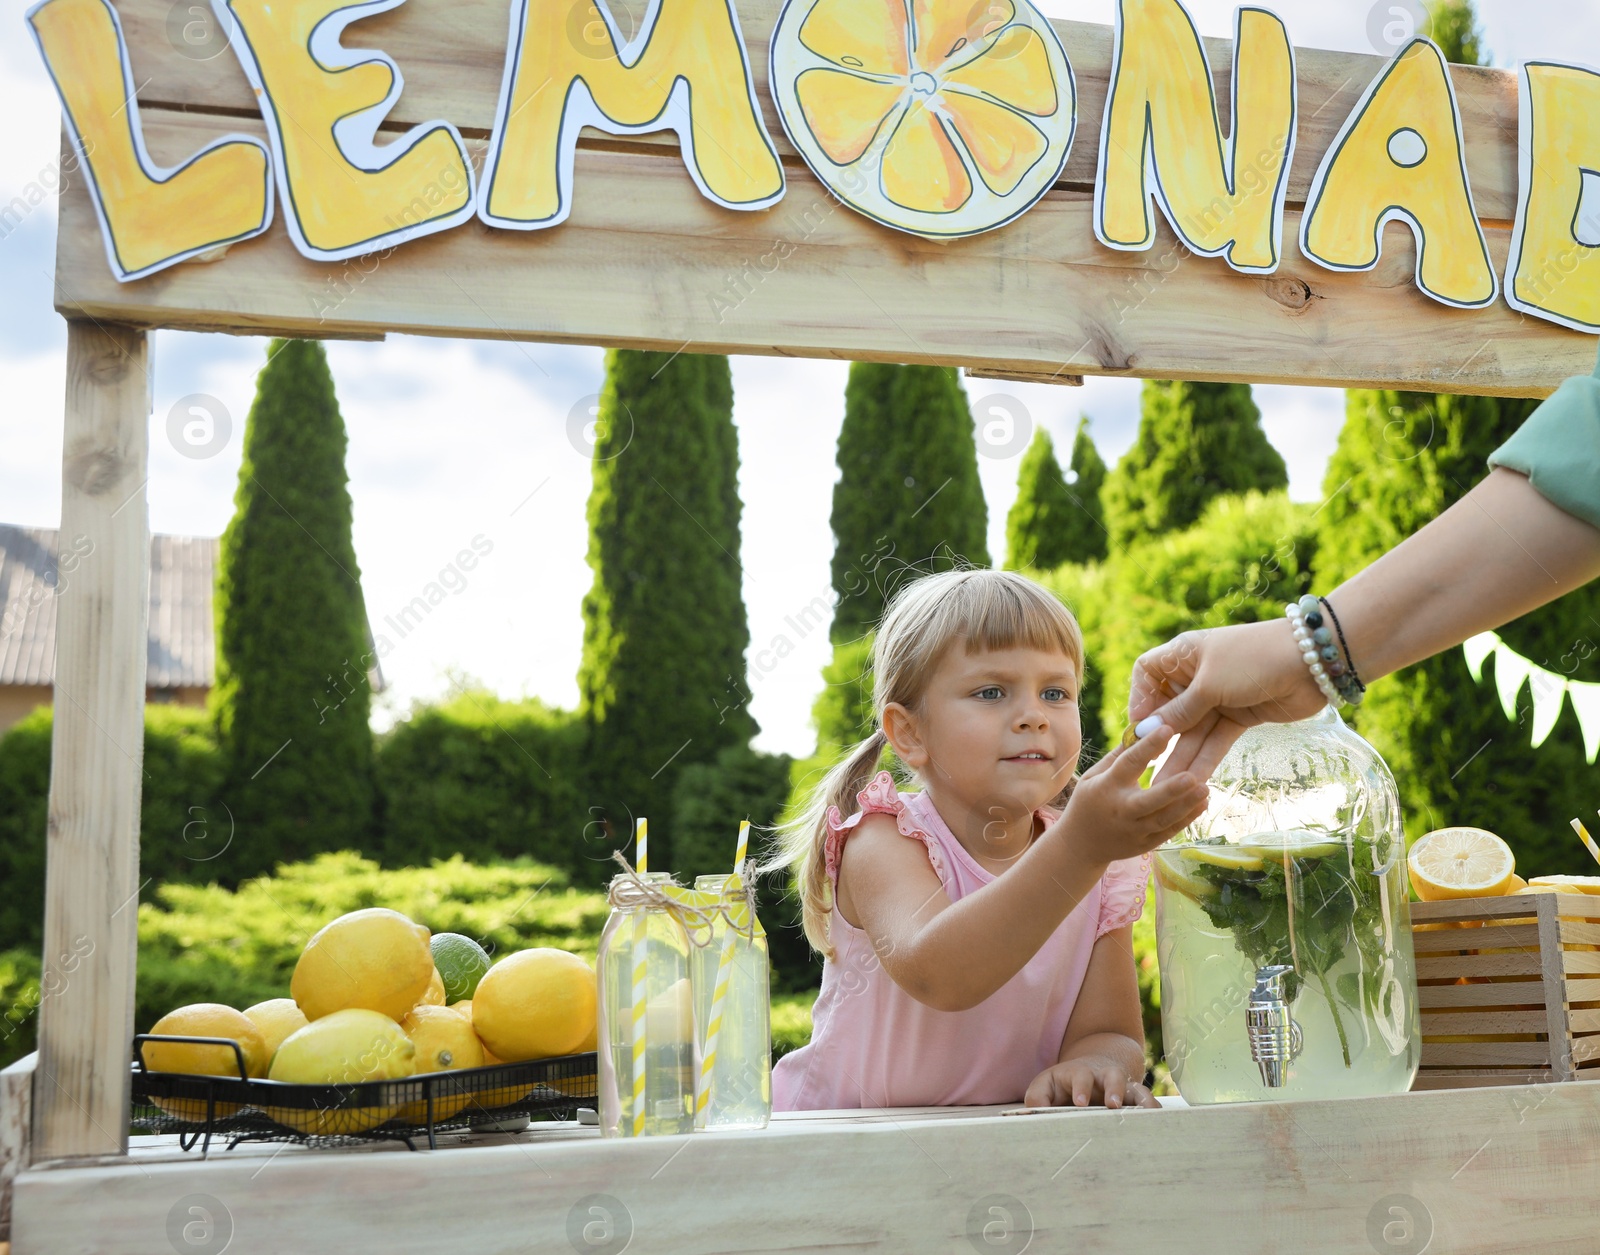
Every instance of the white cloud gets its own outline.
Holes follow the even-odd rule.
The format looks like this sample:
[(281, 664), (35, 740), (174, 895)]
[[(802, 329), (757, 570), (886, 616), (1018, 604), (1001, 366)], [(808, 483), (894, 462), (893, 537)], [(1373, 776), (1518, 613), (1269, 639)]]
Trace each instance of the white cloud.
[[(591, 467), (567, 439), (569, 413), (601, 381), (598, 350), (395, 338), (383, 344), (332, 343), (329, 351), (349, 432), (356, 543), (372, 621), (379, 632), (480, 534), (494, 550), (417, 628), (396, 639), (384, 666), (399, 701), (439, 693), (446, 669), (463, 669), (508, 694), (529, 693), (561, 706), (574, 703), (581, 641), (580, 600), (588, 585), (584, 509)], [(803, 752), (810, 748), (809, 710), (828, 651), (825, 626), (811, 627), (800, 612), (828, 591), (833, 448), (843, 409), (843, 363), (752, 357), (734, 359), (735, 393), (743, 466), (745, 592), (751, 622), (751, 682), (763, 748)], [(243, 424), (265, 347), (260, 340), (164, 333), (157, 338), (149, 502), (156, 530), (216, 535), (231, 515)], [(50, 309), (55, 207), (47, 203), (0, 243), (0, 374), (7, 392), (0, 423), (0, 519), (53, 526), (59, 521), (64, 325)], [(58, 106), (22, 24), (21, 0), (0, 0), (0, 20), (11, 33), (0, 47), (0, 203), (7, 201), (55, 163), (59, 137)], [(969, 397), (1011, 396), (1066, 449), (1082, 411), (1103, 454), (1113, 464), (1137, 433), (1138, 382), (1091, 378), (1082, 389), (968, 380)], [(1485, 0), (1480, 8), (1497, 65), (1537, 54), (1600, 62), (1600, 10), (1576, 0)], [(1293, 496), (1315, 501), (1342, 416), (1341, 392), (1263, 386), (1256, 393), (1269, 435), (1289, 463)], [(1297, 0), (1276, 4), (1297, 44), (1367, 51), (1369, 6)], [(217, 456), (201, 461), (182, 457), (167, 437), (167, 417), (178, 400), (196, 393), (217, 398), (233, 423), (232, 440)], [(992, 555), (1004, 556), (1004, 517), (1014, 497), (1017, 457), (981, 460)], [(1109, 23), (1113, 0), (1046, 0), (1047, 13)], [(1190, 5), (1204, 34), (1231, 35), (1234, 5), (1196, 0)]]

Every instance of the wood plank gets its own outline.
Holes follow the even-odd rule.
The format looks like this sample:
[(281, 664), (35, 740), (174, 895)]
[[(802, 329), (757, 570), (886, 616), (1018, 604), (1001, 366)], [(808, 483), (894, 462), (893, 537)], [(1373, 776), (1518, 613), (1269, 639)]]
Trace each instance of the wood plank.
[(1423, 1010), (1470, 1007), (1493, 1007), (1505, 1009), (1543, 1009), (1543, 980), (1528, 979), (1517, 981), (1500, 981), (1489, 983), (1430, 985), (1419, 985), (1419, 1005)]
[(1587, 1003), (1600, 1004), (1600, 978), (1568, 975), (1566, 982), (1566, 994), (1569, 1005), (1574, 1005)]
[(1416, 962), (1418, 980), (1453, 979), (1465, 977), (1538, 976), (1541, 971), (1538, 954), (1534, 951), (1507, 955), (1418, 955)]
[(1590, 905), (1597, 900), (1588, 895), (1574, 892), (1532, 895), (1517, 895), (1430, 902), (1410, 902), (1409, 909), (1413, 922), (1437, 922), (1457, 920), (1502, 920), (1510, 916), (1525, 921), (1537, 918), (1538, 903), (1546, 899), (1553, 901), (1560, 916), (1590, 917), (1593, 913)]
[(1533, 924), (1490, 922), (1480, 928), (1451, 929), (1436, 931), (1413, 931), (1414, 950), (1419, 954), (1455, 951), (1519, 948), (1537, 950), (1540, 940), (1538, 926)]
[(1569, 951), (1562, 951), (1562, 969), (1569, 975), (1578, 974), (1589, 975), (1600, 974), (1600, 952), (1590, 951)]
[[(63, 313), (156, 326), (318, 336), (393, 331), (711, 352), (774, 354), (1137, 377), (1377, 386), (1406, 381), (1431, 391), (1538, 396), (1593, 366), (1593, 340), (1498, 307), (1474, 313), (1446, 310), (1416, 291), (1410, 234), (1392, 226), (1381, 265), (1368, 274), (1333, 274), (1305, 261), (1291, 242), (1280, 274), (1255, 278), (1189, 255), (1169, 239), (1147, 254), (1114, 253), (1094, 242), (1088, 194), (1056, 191), (1008, 229), (945, 244), (888, 232), (838, 204), (809, 174), (793, 173), (789, 198), (765, 215), (723, 210), (700, 197), (677, 161), (648, 153), (580, 152), (573, 219), (554, 231), (496, 232), (476, 222), (402, 247), (391, 256), (321, 266), (293, 251), (280, 219), (266, 236), (235, 246), (221, 262), (180, 266), (122, 286), (109, 275), (88, 195), (77, 180), (61, 199), (56, 300)], [(147, 129), (155, 160), (174, 160), (221, 131), (214, 119), (168, 114)], [(1509, 236), (1493, 231), (1490, 250), (1503, 262)], [(793, 250), (763, 271), (777, 243)], [(1196, 310), (1220, 310), (1229, 316), (1196, 318)]]
[(43, 961), (32, 1135), (34, 1160), (125, 1152), (130, 1095), (129, 1045), (133, 1030), (138, 860), (150, 548), (145, 490), (151, 387), (147, 335), (130, 327), (69, 322), (63, 463), (62, 536), (85, 537), (92, 549), (58, 604), (54, 716), (48, 822)]
[(1412, 1196), (1431, 1218), (1434, 1251), (1587, 1253), (1593, 1244), (1594, 1197), (1600, 1190), (1600, 1086), (1572, 1083), (1537, 1092), (1515, 1086), (1323, 1102), (1284, 1102), (1159, 1111), (1087, 1112), (1069, 1116), (813, 1126), (806, 1134), (756, 1133), (479, 1148), (395, 1155), (285, 1154), (264, 1167), (258, 1157), (26, 1172), (16, 1182), (16, 1253), (117, 1251), (123, 1255), (171, 1255), (165, 1218), (185, 1194), (205, 1193), (225, 1205), (232, 1231), (228, 1253), (410, 1250), (435, 1252), (568, 1251), (567, 1224), (586, 1195), (607, 1194), (626, 1207), (634, 1237), (629, 1248), (659, 1255), (737, 1251), (964, 1251), (973, 1207), (989, 1194), (1006, 1194), (1028, 1210), (1036, 1250), (1179, 1252), (1183, 1255), (1313, 1249), (1321, 1255), (1372, 1255), (1367, 1221), (1379, 1200), (1397, 1193)]
[(1565, 996), (1564, 953), (1562, 949), (1562, 922), (1557, 916), (1558, 904), (1552, 899), (1538, 901), (1537, 921), (1541, 963), (1546, 1002), (1547, 1037), (1550, 1048), (1550, 1065), (1558, 1080), (1567, 1081), (1575, 1079), (1575, 1061)]
[(30, 1159), (31, 1101), (36, 1053), (31, 1053), (0, 1071), (0, 1245), (9, 1240), (10, 1226), (12, 1183), (18, 1172), (27, 1167)]
[(1560, 938), (1563, 946), (1600, 946), (1600, 923), (1570, 918), (1561, 918), (1559, 926)]
[(1424, 1041), (1422, 1051), (1422, 1067), (1432, 1066), (1549, 1065), (1551, 1058), (1550, 1044), (1546, 1042), (1483, 1042), (1433, 1043)]
[[(381, 48), (399, 63), (406, 86), (391, 116), (393, 130), (441, 117), (454, 122), (466, 133), (484, 138), (492, 128), (507, 40), (507, 0), (410, 0), (398, 8), (354, 24), (345, 46)], [(163, 0), (114, 0), (128, 39), (141, 106), (164, 105), (258, 116), (257, 100), (231, 51), (203, 61), (184, 56), (169, 37), (170, 4)], [(1509, 225), (1516, 210), (1517, 79), (1513, 71), (1457, 66), (1451, 69), (1462, 113), (1468, 168), (1477, 208), (1483, 219)], [(1296, 150), (1287, 191), (1289, 203), (1302, 206), (1319, 161), (1365, 89), (1386, 63), (1381, 56), (1296, 48), (1299, 109)], [(1084, 189), (1093, 187), (1112, 53), (1110, 26), (1063, 20), (1053, 22), (1073, 67), (1078, 93), (1078, 129), (1060, 185)], [(768, 50), (781, 0), (738, 0), (737, 7), (763, 117), (781, 156), (798, 158), (782, 128), (768, 83)], [(1225, 129), (1230, 127), (1232, 39), (1206, 39)], [(645, 4), (613, 4), (623, 29), (637, 29)], [(660, 141), (677, 147), (671, 135)]]
[(1519, 1070), (1509, 1069), (1473, 1069), (1425, 1068), (1419, 1072), (1413, 1086), (1413, 1091), (1512, 1086), (1534, 1086), (1552, 1083), (1555, 1079), (1548, 1069)]
[(1421, 1023), (1424, 1040), (1439, 1034), (1528, 1034), (1547, 1033), (1548, 1019), (1546, 1009), (1542, 1006), (1535, 1010), (1525, 1011), (1503, 1011), (1481, 1010), (1466, 1012), (1423, 1012)]

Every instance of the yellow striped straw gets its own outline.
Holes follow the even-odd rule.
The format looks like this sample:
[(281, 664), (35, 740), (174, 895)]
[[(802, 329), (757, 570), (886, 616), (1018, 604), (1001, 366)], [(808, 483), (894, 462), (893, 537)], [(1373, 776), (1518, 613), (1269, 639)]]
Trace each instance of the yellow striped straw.
[[(646, 1110), (645, 1088), (647, 1037), (647, 1008), (648, 1004), (646, 955), (647, 941), (647, 917), (642, 907), (635, 920), (633, 936), (632, 1023), (633, 1136), (642, 1136), (645, 1130)], [(647, 819), (640, 817), (636, 823), (636, 871), (642, 876), (647, 870)]]
[(1575, 818), (1571, 821), (1572, 826), (1582, 842), (1596, 861), (1600, 863), (1600, 849), (1585, 827), (1579, 819)]
[[(731, 927), (727, 927), (719, 959), (706, 1034), (696, 1105), (697, 1120), (708, 1108), (717, 1047), (723, 1015), (723, 1005), (731, 980), (731, 964), (737, 935)], [(736, 849), (735, 874), (742, 874), (748, 843), (749, 820), (740, 823)]]

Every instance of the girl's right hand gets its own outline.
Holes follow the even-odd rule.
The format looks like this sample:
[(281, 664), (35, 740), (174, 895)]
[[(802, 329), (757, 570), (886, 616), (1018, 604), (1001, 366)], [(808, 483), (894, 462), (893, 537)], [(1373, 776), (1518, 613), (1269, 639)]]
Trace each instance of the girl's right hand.
[(1178, 833), (1205, 813), (1210, 795), (1204, 780), (1186, 772), (1162, 778), (1148, 789), (1140, 786), (1141, 775), (1168, 745), (1176, 733), (1164, 724), (1129, 747), (1115, 747), (1080, 777), (1057, 824), (1071, 831), (1073, 844), (1097, 865), (1144, 855)]

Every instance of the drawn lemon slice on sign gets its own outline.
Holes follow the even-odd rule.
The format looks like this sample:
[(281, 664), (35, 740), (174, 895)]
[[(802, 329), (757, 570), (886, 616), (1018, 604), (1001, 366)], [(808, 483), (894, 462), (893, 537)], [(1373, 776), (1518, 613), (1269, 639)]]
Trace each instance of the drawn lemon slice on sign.
[(852, 208), (886, 225), (934, 239), (973, 235), (1003, 225), (1024, 212), (1052, 186), (1066, 163), (1075, 128), (1076, 98), (1071, 67), (1052, 25), (1025, 0), (787, 0), (772, 36), (769, 71), (774, 98), (788, 136), (819, 179)]

